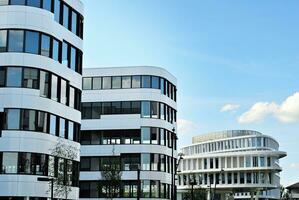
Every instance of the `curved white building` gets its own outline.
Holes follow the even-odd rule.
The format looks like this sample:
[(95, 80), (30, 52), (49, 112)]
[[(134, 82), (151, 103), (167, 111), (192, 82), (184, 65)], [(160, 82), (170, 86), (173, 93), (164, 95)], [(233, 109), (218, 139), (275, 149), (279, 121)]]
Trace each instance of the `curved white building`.
[[(117, 192), (114, 197), (121, 199), (136, 199), (138, 195), (138, 188), (137, 169), (140, 168), (140, 195), (141, 199), (174, 199), (175, 193), (174, 178), (176, 157), (177, 153), (176, 148), (176, 78), (164, 69), (155, 67), (117, 67), (111, 68), (85, 69), (83, 75), (82, 123), (81, 144), (80, 199), (100, 199), (108, 196), (107, 187), (116, 188)], [(108, 181), (103, 180), (101, 171), (113, 169), (122, 171), (121, 184), (117, 185), (110, 185)]]
[[(79, 194), (78, 180), (79, 156), (79, 135), (81, 119), (80, 107), (82, 78), (81, 74), (82, 68), (83, 4), (78, 0), (0, 0), (0, 132), (0, 166), (0, 200), (44, 200), (50, 197), (49, 188), (49, 183), (36, 181), (38, 177), (50, 178), (59, 176), (64, 178), (71, 188), (67, 199), (77, 199)], [(53, 155), (57, 144), (73, 147), (77, 149), (74, 157), (70, 158), (59, 154)], [(54, 197), (66, 199), (64, 195), (56, 193)]]
[[(190, 180), (195, 180), (195, 188), (203, 188), (208, 190), (216, 199), (220, 199), (222, 193), (222, 198), (227, 194), (233, 194), (235, 199), (249, 199), (253, 196), (260, 199), (280, 199), (280, 190), (279, 192), (280, 182), (279, 172), (283, 169), (279, 166), (279, 159), (286, 156), (286, 153), (279, 151), (279, 145), (277, 141), (271, 137), (255, 131), (239, 130), (212, 133), (193, 138), (192, 145), (182, 148), (182, 152), (185, 158), (181, 161), (179, 168), (178, 186), (179, 192), (178, 199), (183, 199), (184, 195), (190, 188)], [(216, 186), (216, 195), (213, 194)]]

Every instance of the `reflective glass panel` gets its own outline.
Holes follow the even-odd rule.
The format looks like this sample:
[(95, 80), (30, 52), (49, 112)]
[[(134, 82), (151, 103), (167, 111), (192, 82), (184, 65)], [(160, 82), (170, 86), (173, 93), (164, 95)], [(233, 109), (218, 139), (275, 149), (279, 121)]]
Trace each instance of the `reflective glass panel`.
[(103, 89), (111, 89), (111, 77), (103, 77), (102, 80), (102, 85)]
[(93, 89), (96, 90), (100, 90), (102, 86), (102, 82), (100, 81), (102, 81), (101, 77), (94, 77), (93, 80)]
[(20, 128), (20, 109), (7, 109), (6, 113), (7, 117), (7, 122), (6, 120), (7, 125), (7, 129), (10, 130), (19, 130)]
[(5, 152), (3, 153), (2, 168), (2, 172), (5, 174), (16, 174), (18, 170), (18, 154), (16, 153), (9, 153)]
[(25, 5), (25, 0), (10, 0), (10, 4), (13, 5)]
[(43, 8), (49, 11), (53, 10), (52, 9), (52, 0), (43, 0)]
[(141, 76), (132, 76), (132, 88), (140, 88), (141, 84)]
[(39, 33), (37, 32), (30, 31), (26, 31), (25, 48), (25, 52), (27, 53), (38, 54), (39, 52)]
[(131, 88), (131, 76), (123, 76), (122, 79), (122, 88)]
[(41, 41), (41, 55), (48, 57), (50, 57), (50, 37), (46, 35), (42, 34)]
[(150, 102), (148, 101), (142, 101), (141, 104), (141, 117), (148, 118), (150, 118)]
[(40, 8), (41, 6), (41, 0), (27, 0), (27, 5), (30, 6), (36, 7)]
[(21, 87), (22, 83), (21, 85), (22, 79), (22, 68), (18, 67), (8, 67), (7, 69), (6, 86), (9, 87)]
[(0, 30), (0, 52), (6, 52), (7, 50), (7, 30)]
[(10, 30), (9, 33), (9, 38), (8, 51), (11, 52), (23, 52), (24, 38), (24, 31), (16, 30)]

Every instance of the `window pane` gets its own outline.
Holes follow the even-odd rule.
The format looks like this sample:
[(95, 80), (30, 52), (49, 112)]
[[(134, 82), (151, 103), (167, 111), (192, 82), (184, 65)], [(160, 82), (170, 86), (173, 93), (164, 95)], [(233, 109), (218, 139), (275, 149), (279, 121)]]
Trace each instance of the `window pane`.
[(70, 86), (69, 95), (69, 106), (72, 108), (76, 107), (75, 106), (75, 88), (71, 87)]
[(52, 54), (52, 58), (57, 61), (59, 61), (59, 42), (55, 39), (53, 39), (53, 43)]
[(49, 11), (53, 10), (51, 9), (52, 7), (52, 0), (43, 0), (43, 8)]
[(66, 105), (67, 101), (67, 82), (65, 80), (61, 79), (60, 92), (60, 103), (61, 103)]
[(121, 114), (121, 102), (112, 102), (111, 108), (112, 110), (112, 114)]
[(38, 114), (37, 130), (38, 131), (46, 133), (47, 131), (48, 118), (48, 114), (44, 112), (39, 111)]
[(8, 5), (9, 0), (0, 0), (0, 6), (4, 5)]
[(121, 77), (112, 77), (112, 87), (113, 89), (117, 89), (121, 88)]
[(50, 134), (52, 135), (56, 135), (56, 127), (57, 119), (56, 121), (57, 117), (53, 115), (51, 115), (50, 118)]
[(6, 73), (5, 68), (0, 68), (0, 87), (4, 87), (5, 85), (5, 81)]
[(19, 153), (18, 156), (18, 173), (23, 174), (30, 174), (32, 173), (31, 168), (31, 153)]
[(68, 67), (69, 63), (68, 56), (68, 47), (69, 45), (67, 43), (63, 42), (62, 45), (62, 64)]
[(56, 102), (58, 99), (57, 92), (58, 80), (57, 76), (53, 75), (52, 76), (51, 91), (51, 99), (55, 100)]
[(96, 77), (94, 78), (93, 79), (93, 89), (96, 90), (100, 90), (101, 88), (101, 77)]
[(35, 123), (36, 117), (36, 112), (33, 110), (23, 110), (22, 113), (23, 113), (22, 116), (22, 130), (24, 130), (35, 131), (35, 127), (36, 121)]
[(43, 34), (42, 33), (41, 42), (41, 55), (48, 57), (50, 57), (50, 37)]
[(141, 143), (144, 144), (150, 144), (151, 138), (151, 134), (150, 130), (152, 130), (148, 127), (145, 127), (141, 128)]
[(123, 76), (122, 79), (122, 88), (131, 88), (131, 76)]
[(19, 130), (20, 128), (20, 109), (9, 109), (6, 111), (7, 119), (6, 117), (7, 129), (10, 130)]
[(161, 78), (160, 77), (160, 82), (161, 94), (165, 94), (166, 90), (165, 92), (165, 79)]
[(24, 68), (23, 86), (23, 87), (28, 88), (38, 89), (38, 70), (36, 69)]
[(148, 118), (150, 118), (150, 102), (148, 101), (142, 101), (141, 104), (141, 117)]
[(59, 126), (59, 137), (65, 138), (66, 128), (66, 123), (65, 119), (61, 118), (60, 117), (59, 123), (60, 121)]
[(92, 78), (83, 78), (83, 89), (86, 90), (91, 90), (92, 88)]
[(25, 0), (11, 0), (10, 3), (12, 5), (25, 5)]
[(36, 7), (40, 8), (41, 4), (41, 0), (27, 0), (27, 5), (30, 6)]
[(76, 53), (76, 49), (73, 47), (71, 47), (71, 55), (70, 64), (70, 68), (74, 71), (76, 71), (76, 56), (77, 58)]
[(63, 26), (68, 29), (69, 25), (69, 7), (68, 6), (64, 4), (63, 7)]
[(72, 12), (72, 21), (71, 30), (75, 35), (77, 32), (77, 13), (73, 11)]
[(6, 46), (7, 44), (7, 30), (1, 30), (0, 33), (0, 52), (6, 52), (7, 50)]
[(92, 119), (100, 119), (101, 117), (101, 103), (93, 103), (92, 106)]
[(122, 114), (131, 114), (131, 102), (129, 101), (126, 101), (122, 102)]
[(150, 88), (151, 87), (151, 83), (150, 85), (151, 81), (151, 76), (142, 76), (142, 88)]
[(150, 154), (141, 154), (141, 170), (150, 170)]
[(17, 153), (5, 153), (4, 151), (3, 155), (2, 168), (3, 173), (6, 174), (13, 174), (17, 173), (17, 169), (18, 155)]
[(23, 47), (24, 35), (24, 31), (10, 30), (9, 33), (9, 46), (8, 51), (11, 52), (23, 52)]
[(131, 109), (131, 114), (141, 114), (141, 102), (139, 101), (133, 101), (132, 103), (131, 101), (132, 111)]
[(60, 22), (60, 2), (61, 4), (60, 0), (55, 0), (54, 5), (54, 16), (55, 22), (56, 20), (59, 24)]
[(102, 78), (103, 82), (102, 85), (103, 89), (111, 89), (111, 77), (104, 77)]
[(8, 67), (7, 69), (7, 73), (6, 86), (9, 87), (21, 87), (22, 70), (22, 68), (18, 67)]
[(92, 117), (92, 110), (91, 112), (92, 108), (92, 104), (90, 103), (82, 103), (82, 119), (91, 119)]
[(111, 103), (109, 102), (103, 102), (102, 105), (102, 114), (111, 114), (112, 110), (111, 112)]
[(40, 74), (40, 95), (43, 97), (49, 97), (49, 73), (44, 71), (41, 71)]
[(68, 139), (73, 141), (74, 139), (74, 122), (69, 121), (68, 124)]
[(158, 89), (159, 89), (159, 84), (160, 80), (159, 82), (159, 77), (155, 76), (152, 76), (151, 88)]
[(38, 54), (39, 52), (39, 33), (31, 31), (26, 31), (25, 48), (25, 52), (34, 54)]
[(159, 103), (157, 102), (151, 102), (151, 117), (154, 118), (159, 118)]
[(132, 88), (140, 88), (141, 84), (141, 76), (132, 76)]

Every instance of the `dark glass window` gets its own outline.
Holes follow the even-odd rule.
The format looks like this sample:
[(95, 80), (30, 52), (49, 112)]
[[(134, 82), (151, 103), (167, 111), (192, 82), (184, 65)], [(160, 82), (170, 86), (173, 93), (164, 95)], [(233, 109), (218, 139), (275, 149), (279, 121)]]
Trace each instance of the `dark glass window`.
[(30, 174), (32, 173), (31, 168), (31, 154), (29, 153), (18, 153), (18, 173), (23, 174)]
[(5, 68), (0, 68), (0, 87), (4, 87), (5, 85), (5, 81), (6, 73)]
[(6, 86), (9, 87), (21, 87), (22, 77), (22, 68), (18, 67), (8, 67), (7, 69)]
[(121, 87), (121, 77), (119, 76), (117, 77), (112, 77), (112, 88), (115, 89), (120, 89)]
[(43, 34), (42, 33), (41, 42), (41, 55), (48, 57), (50, 57), (50, 37)]
[(150, 107), (151, 113), (151, 117), (154, 118), (159, 118), (159, 103), (157, 102), (153, 102), (152, 100), (151, 105), (151, 109)]
[(160, 80), (159, 82), (159, 77), (155, 76), (152, 76), (151, 87), (152, 88), (157, 89), (161, 88), (159, 86)]
[(105, 89), (111, 89), (111, 77), (103, 77), (102, 80), (102, 88)]
[(141, 112), (141, 102), (139, 101), (133, 101), (132, 103), (131, 101), (132, 110), (131, 111), (132, 113), (130, 114), (140, 114)]
[(20, 109), (7, 109), (6, 112), (6, 128), (9, 130), (19, 130), (20, 128)]
[(0, 30), (0, 52), (6, 52), (7, 50), (7, 30)]
[(70, 64), (70, 68), (74, 71), (76, 71), (77, 67), (76, 66), (76, 57), (77, 59), (76, 53), (76, 49), (73, 47), (71, 47), (71, 53)]
[(68, 7), (65, 3), (63, 6), (63, 26), (68, 29), (69, 27), (69, 5)]
[(55, 100), (56, 102), (58, 99), (57, 89), (58, 85), (58, 77), (52, 74), (51, 79), (52, 83), (51, 84), (51, 99)]
[(12, 5), (25, 5), (25, 0), (11, 0), (10, 3)]
[(91, 90), (92, 88), (92, 78), (83, 78), (83, 89), (86, 90)]
[(52, 54), (52, 58), (57, 61), (59, 61), (59, 41), (58, 41), (54, 39), (53, 38), (53, 43)]
[(76, 12), (72, 11), (72, 18), (71, 31), (75, 34), (77, 34), (77, 16), (78, 14)]
[(69, 47), (68, 43), (64, 42), (62, 44), (62, 64), (68, 67), (69, 63), (68, 54), (68, 48), (69, 50), (68, 46)]
[(40, 8), (41, 6), (41, 0), (27, 0), (27, 5), (30, 6), (36, 7)]
[(158, 144), (159, 138), (159, 128), (151, 128), (151, 144)]
[(141, 104), (141, 117), (148, 118), (150, 118), (151, 114), (150, 116), (151, 113), (150, 112), (150, 101), (142, 101)]
[(122, 102), (122, 114), (131, 114), (131, 102), (129, 101), (126, 101)]
[(37, 129), (37, 131), (46, 133), (47, 131), (48, 118), (48, 114), (44, 112), (39, 111), (38, 114)]
[(112, 102), (111, 106), (112, 112), (112, 114), (121, 114), (121, 102)]
[(43, 97), (49, 97), (49, 84), (50, 80), (49, 73), (44, 71), (41, 71), (40, 74), (40, 95)]
[(101, 103), (93, 103), (92, 106), (92, 119), (100, 119), (101, 117)]
[(23, 83), (23, 87), (28, 88), (38, 89), (39, 85), (38, 84), (38, 71), (37, 69), (25, 68), (24, 67)]
[(142, 194), (142, 198), (150, 198), (150, 181), (148, 180), (142, 180), (141, 183)]
[(49, 11), (52, 11), (52, 0), (43, 0), (43, 8)]
[(98, 158), (91, 158), (90, 161), (90, 170), (93, 171), (99, 171), (100, 169), (100, 159)]
[(123, 76), (122, 79), (122, 88), (125, 88), (123, 89), (127, 88), (131, 88), (131, 76)]
[(23, 52), (24, 38), (24, 31), (18, 30), (10, 30), (9, 33), (9, 38), (8, 51), (11, 52)]
[(151, 76), (142, 76), (142, 88), (150, 88), (151, 86)]
[(61, 4), (60, 0), (54, 0), (54, 16), (55, 22), (56, 20), (59, 24), (60, 20), (60, 2)]
[(140, 88), (141, 84), (141, 76), (132, 76), (132, 88)]
[(102, 81), (101, 77), (96, 77), (94, 78), (93, 79), (93, 87), (91, 87), (95, 90), (100, 90), (101, 88), (102, 82), (100, 81)]
[(111, 114), (111, 102), (103, 102), (102, 105), (102, 114), (105, 114), (103, 115), (107, 114)]
[(53, 115), (50, 115), (50, 130), (49, 130), (51, 135), (56, 135), (56, 129), (57, 125), (56, 127), (57, 121), (57, 117)]
[(92, 104), (90, 103), (82, 103), (82, 118), (85, 119), (91, 119), (92, 117)]
[(25, 48), (25, 52), (27, 53), (38, 54), (39, 52), (39, 33), (37, 32), (30, 31), (26, 31)]

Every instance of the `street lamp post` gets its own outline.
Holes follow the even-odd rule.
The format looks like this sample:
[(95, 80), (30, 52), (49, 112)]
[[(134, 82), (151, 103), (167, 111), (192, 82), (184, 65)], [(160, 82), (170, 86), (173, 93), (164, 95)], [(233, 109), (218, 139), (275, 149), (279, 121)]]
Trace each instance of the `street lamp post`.
[(38, 176), (37, 181), (46, 182), (51, 182), (51, 200), (54, 200), (54, 196), (53, 198), (54, 192), (54, 178), (39, 177)]

